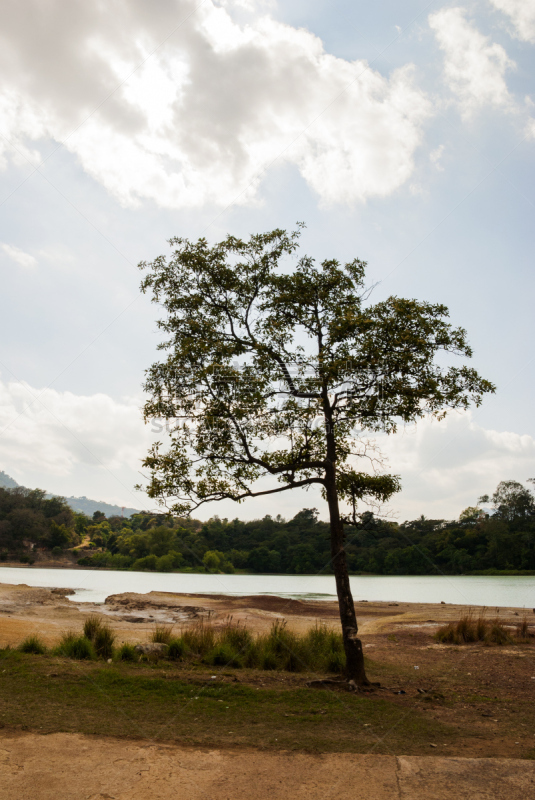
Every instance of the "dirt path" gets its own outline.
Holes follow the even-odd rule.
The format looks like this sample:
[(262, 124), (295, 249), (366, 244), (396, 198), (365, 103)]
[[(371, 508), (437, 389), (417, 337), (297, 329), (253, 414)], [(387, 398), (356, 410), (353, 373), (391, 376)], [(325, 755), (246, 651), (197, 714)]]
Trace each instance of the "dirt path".
[(0, 737), (0, 800), (167, 800), (300, 800), (392, 800), (445, 800), (465, 798), (472, 800), (524, 800), (535, 795), (535, 762), (514, 760), (339, 754), (314, 755), (236, 750), (194, 750), (175, 746), (64, 734), (47, 735), (23, 734), (15, 737)]

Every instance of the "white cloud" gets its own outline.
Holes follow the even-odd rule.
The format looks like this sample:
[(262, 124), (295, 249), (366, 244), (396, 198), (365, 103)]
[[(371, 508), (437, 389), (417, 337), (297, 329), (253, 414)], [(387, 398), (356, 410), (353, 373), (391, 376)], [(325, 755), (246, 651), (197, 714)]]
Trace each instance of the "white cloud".
[(442, 144), (432, 151), (429, 156), (431, 162), (435, 167), (439, 171), (443, 171), (444, 169), (440, 163), (444, 150), (444, 145)]
[(510, 59), (502, 46), (496, 43), (490, 43), (489, 38), (480, 33), (474, 25), (466, 19), (466, 11), (461, 8), (447, 8), (430, 15), (429, 23), (444, 54), (444, 78), (452, 92), (456, 94), (464, 114), (468, 116), (478, 109), (488, 105), (497, 107), (510, 105), (511, 100), (504, 76), (507, 70), (515, 68), (515, 63)]
[(11, 469), (22, 475), (27, 470), (54, 476), (64, 476), (80, 464), (111, 472), (122, 467), (126, 463), (137, 470), (150, 442), (154, 436), (142, 420), (139, 400), (129, 399), (118, 401), (102, 393), (86, 397), (52, 389), (37, 389), (23, 382), (0, 382), (0, 461), (7, 472)]
[(11, 145), (5, 151), (35, 159), (27, 144), (46, 138), (64, 142), (89, 174), (127, 207), (147, 199), (171, 208), (253, 201), (266, 168), (274, 161), (293, 163), (324, 202), (351, 202), (390, 195), (409, 178), (431, 104), (416, 86), (410, 65), (384, 77), (362, 61), (351, 62), (325, 53), (321, 40), (308, 31), (282, 24), (266, 15), (253, 15), (248, 23), (237, 23), (230, 13), (235, 6), (256, 8), (258, 4), (229, 2), (226, 9), (209, 0), (200, 5), (190, 0), (177, 0), (149, 7), (140, 0), (99, 5), (73, 0), (66, 15), (64, 3), (29, 0), (24, 4), (5, 4), (0, 11), (0, 110)]
[(531, 118), (529, 118), (526, 124), (525, 130), (526, 136), (530, 138), (531, 139), (535, 139), (535, 119)]
[(492, 4), (495, 8), (509, 16), (514, 28), (514, 34), (519, 40), (535, 43), (535, 0), (490, 0)]
[(34, 256), (25, 252), (16, 246), (5, 243), (1, 243), (1, 248), (11, 260), (25, 268), (32, 268), (37, 265), (37, 261)]
[(475, 504), (479, 496), (486, 493), (492, 494), (500, 480), (513, 479), (522, 481), (535, 476), (535, 439), (528, 435), (486, 429), (478, 425), (471, 412), (451, 414), (440, 422), (424, 420), (394, 436), (383, 438), (379, 443), (388, 459), (390, 471), (401, 475), (403, 491), (393, 499), (391, 506), (399, 510), (401, 519), (420, 513), (437, 518), (456, 518), (463, 508)]
[[(23, 383), (0, 381), (0, 467), (24, 485), (39, 486), (59, 493), (90, 496), (135, 507), (147, 506), (147, 501), (133, 492), (133, 485), (140, 480), (141, 462), (152, 441), (166, 437), (155, 423), (144, 426), (140, 415), (141, 398), (116, 399), (104, 394), (81, 396), (49, 389), (40, 390)], [(377, 444), (388, 460), (387, 470), (401, 475), (403, 491), (394, 497), (390, 505), (401, 520), (424, 514), (436, 518), (456, 518), (462, 509), (475, 503), (480, 495), (492, 492), (500, 480), (511, 478), (522, 481), (535, 476), (535, 439), (530, 436), (481, 428), (470, 412), (451, 415), (441, 422), (426, 420), (393, 436), (377, 438)], [(200, 515), (203, 519), (215, 514), (256, 518), (272, 511), (272, 501), (268, 498), (248, 502), (239, 508), (231, 502), (207, 506)], [(316, 491), (308, 493), (296, 491), (277, 498), (277, 511), (290, 518), (303, 507), (317, 506), (325, 517), (324, 504)]]

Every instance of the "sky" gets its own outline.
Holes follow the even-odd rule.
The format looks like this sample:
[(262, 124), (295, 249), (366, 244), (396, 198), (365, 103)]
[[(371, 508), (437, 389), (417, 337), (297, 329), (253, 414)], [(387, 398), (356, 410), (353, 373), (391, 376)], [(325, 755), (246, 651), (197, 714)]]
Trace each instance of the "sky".
[[(140, 290), (139, 262), (167, 253), (171, 235), (217, 242), (228, 233), (240, 236), (306, 222), (300, 250), (316, 258), (366, 259), (374, 301), (396, 295), (447, 304), (453, 324), (465, 327), (475, 354), (469, 363), (498, 387), (479, 409), (451, 414), (439, 423), (426, 420), (376, 442), (404, 487), (387, 508), (398, 521), (420, 516), (452, 519), (503, 480), (535, 477), (533, 258), (535, 127), (535, 0), (471, 0), (460, 4), (441, 1), (287, 0), (283, 3), (251, 0), (115, 0), (108, 2), (5, 0), (0, 11), (0, 468), (24, 485), (67, 496), (80, 495), (135, 508), (155, 507), (134, 485), (145, 482), (141, 461), (159, 430), (141, 419), (143, 373), (156, 358), (158, 309)], [(296, 490), (276, 498), (206, 506), (197, 516), (256, 518), (268, 513), (290, 517), (303, 507), (317, 507), (325, 518), (322, 498)]]

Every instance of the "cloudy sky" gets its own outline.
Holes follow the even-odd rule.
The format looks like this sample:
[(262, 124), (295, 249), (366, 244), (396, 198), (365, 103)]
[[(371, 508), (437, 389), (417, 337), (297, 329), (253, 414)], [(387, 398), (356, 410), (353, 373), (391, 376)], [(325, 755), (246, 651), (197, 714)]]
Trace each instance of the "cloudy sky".
[[(307, 222), (301, 248), (317, 258), (367, 259), (376, 301), (393, 294), (448, 304), (453, 322), (467, 327), (474, 352), (473, 364), (499, 391), (476, 411), (403, 431), (380, 444), (405, 488), (390, 506), (400, 520), (420, 515), (453, 517), (502, 479), (535, 477), (534, 369), (533, 168), (535, 149), (535, 0), (469, 0), (460, 4), (441, 1), (287, 0), (283, 3), (249, 0), (113, 0), (108, 3), (52, 0), (5, 0), (0, 7), (0, 323), (0, 467), (22, 484), (142, 508), (149, 502), (133, 489), (149, 442), (158, 435), (141, 421), (143, 371), (155, 360), (157, 310), (139, 290), (138, 262), (166, 252), (171, 235), (218, 240), (228, 232), (239, 235)], [(279, 511), (286, 516), (322, 500), (295, 492), (278, 499), (206, 508), (204, 513), (249, 518)]]

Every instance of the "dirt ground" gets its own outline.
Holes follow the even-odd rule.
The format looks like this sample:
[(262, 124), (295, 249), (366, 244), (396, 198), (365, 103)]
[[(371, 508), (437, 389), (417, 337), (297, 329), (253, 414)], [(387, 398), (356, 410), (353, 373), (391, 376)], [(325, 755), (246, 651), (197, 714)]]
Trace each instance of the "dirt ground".
[[(535, 638), (528, 644), (487, 647), (482, 644), (461, 646), (436, 644), (432, 635), (442, 623), (458, 619), (471, 609), (461, 605), (357, 602), (356, 606), (369, 677), (381, 683), (375, 694), (408, 714), (414, 711), (451, 732), (429, 744), (430, 756), (408, 755), (400, 748), (389, 755), (277, 752), (234, 747), (230, 740), (223, 749), (184, 748), (179, 745), (57, 733), (42, 736), (5, 729), (0, 732), (0, 798), (119, 800), (126, 798), (227, 798), (231, 800), (286, 797), (329, 798), (437, 798), (526, 798), (535, 795)], [(0, 589), (0, 647), (16, 646), (28, 635), (37, 634), (50, 646), (67, 630), (80, 631), (89, 614), (105, 615), (120, 642), (147, 642), (157, 623), (172, 624), (177, 631), (203, 618), (220, 627), (231, 617), (258, 632), (267, 631), (275, 619), (286, 619), (290, 628), (303, 632), (319, 619), (334, 627), (339, 626), (337, 603), (289, 600), (270, 596), (183, 595), (159, 592), (112, 595), (100, 606), (69, 601), (69, 588), (46, 589), (1, 584)], [(240, 682), (262, 690), (304, 687), (308, 676), (289, 673), (240, 673)], [(514, 628), (526, 613), (521, 608), (488, 609), (487, 614)], [(201, 680), (200, 672), (190, 675), (185, 666), (181, 680)], [(528, 614), (531, 633), (535, 633), (535, 613)]]
[[(265, 595), (234, 597), (226, 595), (153, 592), (144, 594), (126, 593), (108, 596), (103, 604), (77, 603), (72, 590), (61, 586), (51, 589), (18, 585), (0, 584), (0, 647), (15, 646), (28, 635), (36, 633), (48, 644), (54, 644), (65, 630), (80, 630), (86, 618), (93, 614), (105, 616), (120, 641), (145, 642), (157, 623), (174, 625), (176, 631), (202, 618), (211, 621), (216, 627), (225, 624), (230, 616), (235, 623), (239, 621), (255, 632), (266, 632), (275, 619), (286, 619), (290, 627), (298, 632), (306, 631), (317, 619), (338, 627), (338, 605), (331, 601), (302, 601)], [(439, 626), (472, 610), (476, 615), (481, 611), (467, 606), (450, 604), (397, 603), (360, 601), (356, 603), (359, 630), (365, 646), (376, 647), (376, 636), (383, 638), (401, 631), (433, 633)], [(506, 625), (516, 625), (525, 610), (513, 608), (488, 609), (488, 616), (498, 615)], [(58, 570), (58, 584), (62, 576)]]
[(203, 750), (69, 734), (38, 735), (24, 734), (0, 739), (0, 800), (144, 800), (269, 800), (331, 800), (460, 800), (524, 800), (535, 795), (535, 763), (515, 760), (479, 759), (339, 754), (310, 755), (285, 752), (267, 753), (238, 750)]

